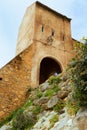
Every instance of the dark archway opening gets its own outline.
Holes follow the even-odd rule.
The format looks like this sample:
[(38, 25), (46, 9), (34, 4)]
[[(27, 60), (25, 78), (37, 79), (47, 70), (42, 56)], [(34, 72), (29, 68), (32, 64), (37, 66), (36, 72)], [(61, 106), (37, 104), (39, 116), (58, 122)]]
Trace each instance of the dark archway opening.
[(47, 58), (45, 58), (41, 61), (40, 68), (39, 82), (39, 84), (43, 83), (44, 82), (52, 75), (56, 75), (62, 72), (60, 64), (57, 64), (59, 63), (54, 60), (54, 59), (46, 57)]

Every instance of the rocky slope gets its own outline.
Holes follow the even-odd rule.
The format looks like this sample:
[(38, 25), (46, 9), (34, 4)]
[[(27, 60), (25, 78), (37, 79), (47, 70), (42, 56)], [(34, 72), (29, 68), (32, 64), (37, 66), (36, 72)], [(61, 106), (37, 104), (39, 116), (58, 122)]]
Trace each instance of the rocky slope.
[(52, 76), (44, 83), (39, 86), (35, 89), (31, 89), (30, 87), (27, 93), (28, 99), (24, 104), (23, 106), (22, 106), (17, 110), (12, 113), (7, 119), (0, 123), (1, 127), (0, 130), (87, 130), (87, 109), (83, 107), (80, 108), (75, 100), (73, 96), (73, 87), (69, 72), (65, 73), (63, 73), (58, 76)]

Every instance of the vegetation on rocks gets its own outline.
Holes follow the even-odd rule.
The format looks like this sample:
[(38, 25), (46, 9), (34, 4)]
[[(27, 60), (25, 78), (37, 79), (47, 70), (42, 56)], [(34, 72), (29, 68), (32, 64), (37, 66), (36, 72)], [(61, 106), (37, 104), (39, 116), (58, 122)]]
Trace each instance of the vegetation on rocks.
[[(28, 98), (24, 105), (22, 106), (11, 114), (10, 116), (1, 122), (0, 123), (0, 127), (4, 125), (5, 124), (8, 129), (11, 130), (37, 130), (35, 129), (41, 130), (45, 130), (43, 129), (50, 130), (54, 130), (59, 129), (59, 128), (64, 130), (71, 129), (72, 126), (72, 130), (77, 129), (77, 126), (73, 126), (73, 115), (75, 117), (81, 107), (87, 107), (87, 96), (86, 98), (87, 92), (87, 69), (86, 71), (87, 65), (87, 40), (85, 40), (85, 43), (80, 45), (77, 49), (77, 54), (75, 58), (71, 61), (67, 70), (67, 71), (57, 76), (52, 76), (44, 83), (39, 86), (35, 89), (31, 89), (30, 87), (27, 93)], [(76, 121), (76, 120), (74, 121), (75, 123)]]
[[(64, 107), (64, 103), (63, 99), (59, 98), (58, 97), (58, 91), (62, 90), (61, 89), (59, 86), (59, 84), (61, 80), (60, 76), (55, 77), (53, 76), (51, 77), (50, 77), (48, 81), (47, 81), (43, 84), (41, 84), (38, 88), (34, 89), (30, 89), (30, 87), (27, 94), (29, 96), (27, 101), (25, 102), (23, 106), (16, 111), (15, 110), (15, 114), (10, 118), (12, 119), (5, 121), (7, 122), (2, 123), (1, 126), (5, 123), (9, 124), (12, 127), (8, 129), (15, 130), (17, 129), (22, 130), (20, 129), (28, 130), (32, 128), (35, 123), (40, 117), (41, 113), (45, 113), (43, 112), (52, 110), (56, 112), (60, 112)], [(57, 117), (56, 116), (50, 121), (53, 125), (53, 122), (56, 122)], [(29, 92), (29, 95), (28, 94)]]
[(77, 102), (78, 102), (79, 106), (85, 107), (83, 106), (87, 107), (87, 39), (83, 39), (84, 43), (85, 44), (80, 44), (77, 49), (77, 56), (73, 59), (72, 60), (70, 65), (71, 69), (71, 78), (73, 86), (74, 91), (73, 95), (74, 93), (74, 97)]
[(13, 128), (12, 126), (11, 130), (18, 130), (16, 129), (20, 130), (24, 130), (26, 128), (31, 128), (36, 122), (37, 121), (34, 115), (33, 113), (33, 115), (25, 114), (24, 113), (20, 111), (19, 114), (18, 112), (16, 116), (13, 120), (12, 124)]

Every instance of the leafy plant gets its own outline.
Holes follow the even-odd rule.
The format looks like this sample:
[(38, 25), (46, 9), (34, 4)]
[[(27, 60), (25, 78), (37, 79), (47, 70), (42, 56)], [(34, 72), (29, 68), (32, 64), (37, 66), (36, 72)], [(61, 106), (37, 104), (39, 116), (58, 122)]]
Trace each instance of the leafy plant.
[(26, 108), (32, 105), (33, 103), (32, 99), (28, 99), (24, 105), (23, 108)]
[(60, 90), (58, 86), (59, 85), (54, 85), (52, 89), (54, 92), (58, 92)]
[(50, 119), (50, 123), (54, 124), (54, 123), (58, 121), (58, 115), (56, 114)]
[(59, 76), (51, 76), (48, 81), (49, 83), (49, 85), (54, 85), (54, 84), (58, 85), (59, 84), (61, 80)]
[(35, 108), (33, 110), (33, 114), (39, 114), (41, 111), (41, 106), (35, 106)]
[(44, 95), (43, 94), (41, 91), (37, 91), (37, 97), (40, 98)]
[(65, 105), (63, 101), (61, 100), (54, 106), (53, 110), (57, 112), (59, 112), (63, 109)]
[(12, 129), (17, 130), (24, 130), (26, 128), (31, 128), (33, 126), (36, 121), (36, 117), (32, 115), (27, 115), (20, 111), (16, 116), (14, 119), (12, 125), (13, 123), (13, 128), (10, 130), (14, 130)]
[(73, 94), (69, 99), (69, 96), (66, 102), (66, 105), (68, 113), (71, 115), (76, 115), (76, 114), (78, 111), (80, 107), (78, 102), (79, 101), (75, 99), (74, 96)]
[(15, 110), (10, 114), (10, 115), (1, 121), (0, 122), (0, 127), (9, 122), (13, 119), (11, 118), (14, 118), (19, 110), (19, 108)]
[(87, 108), (87, 39), (82, 39), (84, 40), (84, 44), (81, 44), (78, 50), (78, 52), (76, 58), (74, 60), (74, 65), (70, 67), (73, 67), (73, 69), (71, 69), (72, 76), (71, 80), (72, 78), (72, 82), (74, 90), (74, 94), (75, 100), (77, 100), (80, 106), (86, 106)]
[(49, 89), (45, 92), (44, 96), (48, 97), (52, 97), (54, 93), (54, 90), (53, 89)]
[(51, 125), (50, 126), (49, 130), (51, 129), (58, 120), (59, 119), (58, 114), (55, 114), (50, 120)]

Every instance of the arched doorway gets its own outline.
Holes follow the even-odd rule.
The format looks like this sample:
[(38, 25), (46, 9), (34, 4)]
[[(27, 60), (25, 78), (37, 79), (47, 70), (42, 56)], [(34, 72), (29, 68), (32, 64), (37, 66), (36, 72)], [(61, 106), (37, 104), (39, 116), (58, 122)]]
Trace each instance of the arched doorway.
[(51, 58), (47, 57), (43, 59), (40, 64), (40, 69), (39, 80), (39, 84), (43, 83), (44, 82), (52, 75), (56, 75), (62, 72), (60, 64), (55, 60)]

